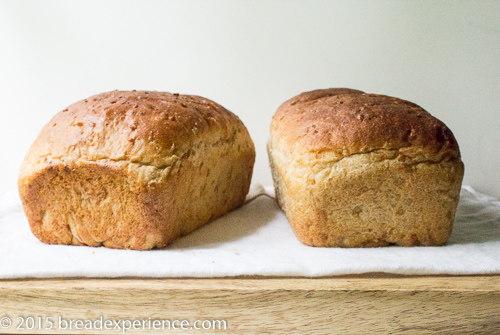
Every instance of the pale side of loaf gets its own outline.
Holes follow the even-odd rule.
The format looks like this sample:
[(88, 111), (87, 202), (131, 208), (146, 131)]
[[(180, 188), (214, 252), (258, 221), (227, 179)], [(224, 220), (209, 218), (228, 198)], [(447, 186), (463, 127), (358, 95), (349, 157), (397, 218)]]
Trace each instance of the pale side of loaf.
[(43, 129), (29, 151), (21, 168), (19, 179), (19, 189), (25, 212), (34, 235), (43, 242), (51, 244), (83, 245), (142, 250), (164, 247), (176, 239), (243, 204), (250, 184), (255, 157), (254, 145), (245, 127), (238, 117), (214, 102), (201, 97), (148, 91), (115, 91), (97, 95), (76, 103), (56, 115)]
[(308, 245), (322, 247), (374, 247), (391, 245), (410, 246), (435, 246), (445, 244), (451, 232), (464, 171), (457, 142), (452, 133), (443, 123), (418, 106), (405, 100), (348, 89), (327, 89), (303, 93), (291, 99), (280, 106), (273, 118), (268, 146), (269, 157), (278, 201), (299, 240)]

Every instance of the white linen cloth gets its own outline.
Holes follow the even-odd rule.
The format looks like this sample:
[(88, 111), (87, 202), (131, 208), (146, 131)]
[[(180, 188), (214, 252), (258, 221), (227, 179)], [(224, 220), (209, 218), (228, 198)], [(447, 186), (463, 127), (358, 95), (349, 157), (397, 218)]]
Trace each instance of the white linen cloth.
[(500, 201), (477, 192), (470, 187), (463, 187), (452, 236), (446, 246), (438, 247), (396, 247), (347, 249), (337, 248), (315, 248), (304, 245), (296, 239), (286, 219), (273, 198), (273, 188), (254, 185), (246, 205), (178, 240), (164, 250), (140, 251), (107, 249), (103, 247), (96, 248), (80, 246), (46, 245), (38, 241), (31, 233), (17, 193), (8, 193), (0, 202), (0, 278), (95, 277), (216, 277), (250, 275), (273, 276), (319, 276), (381, 272), (404, 274), (475, 274), (500, 273)]

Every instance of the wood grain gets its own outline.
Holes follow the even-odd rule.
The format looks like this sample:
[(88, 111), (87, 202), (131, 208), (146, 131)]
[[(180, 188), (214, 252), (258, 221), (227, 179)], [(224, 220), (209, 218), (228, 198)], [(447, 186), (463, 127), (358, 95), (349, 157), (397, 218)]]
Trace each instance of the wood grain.
[[(377, 274), (326, 278), (238, 278), (216, 279), (58, 279), (36, 280), (0, 280), (0, 318), (8, 315), (15, 323), (18, 316), (63, 317), (67, 319), (97, 319), (101, 316), (106, 319), (187, 319), (191, 320), (222, 319), (227, 322), (227, 330), (172, 330), (161, 331), (127, 330), (127, 334), (171, 333), (236, 334), (366, 334), (500, 334), (500, 276), (443, 276), (411, 277)], [(122, 333), (122, 331), (68, 331), (53, 329), (47, 330), (17, 331), (17, 333), (72, 334), (80, 333), (89, 334)], [(0, 329), (0, 333), (16, 333), (15, 327)]]

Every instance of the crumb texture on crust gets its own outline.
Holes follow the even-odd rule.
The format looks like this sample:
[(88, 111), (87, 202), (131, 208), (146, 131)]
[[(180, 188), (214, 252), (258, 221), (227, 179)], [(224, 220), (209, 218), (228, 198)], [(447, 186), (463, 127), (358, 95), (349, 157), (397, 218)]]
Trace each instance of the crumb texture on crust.
[(244, 201), (250, 184), (255, 156), (254, 144), (242, 122), (233, 114), (214, 102), (201, 97), (148, 91), (115, 91), (94, 96), (76, 103), (56, 115), (43, 129), (29, 151), (21, 168), (19, 180), (19, 189), (25, 212), (33, 232), (41, 241), (48, 243), (99, 246), (142, 250), (164, 247), (179, 237), (241, 205)]
[(415, 104), (396, 98), (370, 94), (348, 89), (327, 89), (303, 93), (281, 105), (273, 118), (268, 146), (269, 158), (278, 201), (299, 240), (308, 245), (324, 247), (371, 247), (395, 244), (403, 246), (426, 245), (442, 245), (446, 242), (451, 232), (464, 171), (457, 142), (449, 129), (440, 121)]

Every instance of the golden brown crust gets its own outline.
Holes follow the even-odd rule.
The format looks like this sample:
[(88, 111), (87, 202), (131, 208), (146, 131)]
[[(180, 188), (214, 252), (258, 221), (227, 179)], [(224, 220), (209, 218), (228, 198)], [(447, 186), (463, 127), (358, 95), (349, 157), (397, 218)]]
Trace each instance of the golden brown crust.
[(245, 127), (236, 116), (219, 105), (205, 98), (161, 92), (134, 91), (130, 92), (115, 91), (97, 95), (76, 103), (56, 115), (43, 129), (28, 153), (22, 166), (19, 179), (20, 195), (33, 232), (42, 241), (48, 243), (86, 245), (145, 250), (157, 247), (164, 247), (175, 239), (193, 230), (243, 203), (250, 183), (255, 155), (254, 146)]
[[(27, 159), (37, 159), (49, 156), (56, 158), (61, 157), (93, 161), (105, 158), (116, 161), (127, 160), (135, 163), (160, 167), (169, 165), (173, 156), (180, 157), (199, 141), (226, 139), (232, 137), (236, 131), (241, 131), (245, 127), (237, 117), (223, 107), (210, 100), (198, 96), (174, 94), (154, 91), (113, 91), (96, 95), (73, 104), (59, 113), (45, 126), (31, 149)], [(29, 160), (32, 165), (38, 162)]]
[(416, 105), (400, 99), (345, 89), (328, 89), (304, 93), (285, 102), (278, 110), (273, 118), (268, 146), (269, 157), (278, 201), (299, 240), (308, 245), (328, 247), (369, 247), (395, 244), (403, 246), (444, 244), (450, 235), (459, 195), (464, 169), (457, 143), (451, 132), (444, 124)]
[(327, 89), (303, 93), (289, 100), (280, 106), (273, 118), (271, 131), (282, 138), (299, 152), (319, 152), (327, 150), (337, 153), (340, 157), (382, 149), (418, 148), (429, 153), (438, 153), (456, 157), (460, 156), (458, 145), (452, 133), (444, 124), (417, 105), (408, 101), (388, 96), (372, 94), (366, 94), (360, 91), (345, 89)]

